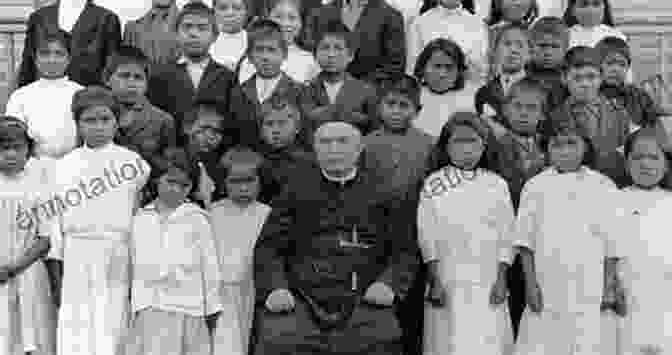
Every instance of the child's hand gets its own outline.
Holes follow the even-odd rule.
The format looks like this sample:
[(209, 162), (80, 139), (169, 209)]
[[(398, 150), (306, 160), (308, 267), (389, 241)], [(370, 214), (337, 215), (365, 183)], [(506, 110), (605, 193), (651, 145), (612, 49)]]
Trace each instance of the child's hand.
[(506, 280), (499, 277), (493, 285), (490, 294), (490, 305), (497, 306), (503, 303), (506, 299), (507, 293), (507, 289)]
[(532, 312), (539, 314), (543, 311), (543, 299), (542, 292), (541, 288), (536, 281), (532, 280), (527, 282), (528, 284), (526, 292), (526, 301), (528, 306)]
[(447, 292), (444, 286), (438, 281), (431, 283), (427, 297), (427, 301), (434, 307), (445, 307), (447, 303)]
[(382, 282), (375, 282), (369, 286), (364, 296), (364, 300), (369, 303), (381, 306), (386, 306), (388, 307), (394, 305), (395, 293), (389, 286)]

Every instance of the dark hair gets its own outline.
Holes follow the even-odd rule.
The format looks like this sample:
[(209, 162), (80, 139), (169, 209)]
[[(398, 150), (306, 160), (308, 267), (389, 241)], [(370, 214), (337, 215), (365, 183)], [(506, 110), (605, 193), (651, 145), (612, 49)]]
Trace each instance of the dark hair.
[(456, 128), (460, 126), (464, 126), (472, 128), (482, 138), (485, 148), (476, 168), (479, 168), (491, 171), (495, 171), (496, 163), (496, 154), (494, 144), (494, 138), (488, 124), (476, 114), (471, 112), (455, 112), (450, 118), (442, 127), (439, 137), (429, 155), (427, 166), (427, 171), (429, 175), (449, 165), (454, 166), (448, 153), (446, 147)]
[(163, 169), (157, 176), (157, 179), (174, 169), (182, 171), (189, 179), (192, 185), (191, 194), (198, 189), (200, 177), (200, 169), (197, 162), (184, 148), (178, 147), (167, 147), (163, 153), (163, 157), (168, 161), (167, 168)]
[(184, 18), (188, 15), (192, 15), (207, 18), (212, 26), (213, 33), (216, 35), (219, 33), (219, 28), (217, 24), (216, 19), (215, 13), (213, 9), (200, 0), (195, 0), (188, 3), (184, 5), (182, 9), (178, 14), (175, 21), (175, 31), (177, 32)]
[(442, 52), (453, 59), (456, 63), (458, 68), (458, 74), (454, 90), (460, 90), (464, 88), (466, 78), (467, 66), (465, 54), (458, 44), (451, 40), (443, 38), (436, 38), (428, 43), (421, 52), (417, 58), (413, 72), (416, 79), (422, 83), (424, 82), (424, 74), (426, 66), (428, 62), (435, 52), (439, 51)]
[[(577, 2), (582, 0), (569, 0), (563, 18), (565, 23), (569, 28), (579, 23), (574, 14), (574, 8)], [(613, 17), (609, 0), (602, 0), (604, 7), (604, 12), (602, 24), (613, 27), (615, 24)]]
[(47, 31), (40, 36), (38, 36), (36, 45), (34, 49), (36, 56), (38, 50), (48, 45), (48, 44), (57, 42), (67, 51), (69, 56), (71, 53), (71, 48), (72, 38), (71, 34), (61, 29)]
[[(586, 128), (579, 124), (576, 120), (571, 119), (569, 120), (547, 122), (544, 138), (541, 141), (541, 145), (544, 151), (549, 152), (550, 144), (553, 139), (559, 136), (574, 135), (578, 136), (584, 141), (585, 147), (585, 151), (580, 164), (596, 170), (597, 158), (597, 152), (594, 144), (587, 132)], [(550, 161), (550, 153), (549, 156), (549, 163)]]
[(16, 136), (6, 131), (9, 130), (15, 131), (12, 133), (16, 133), (20, 132), (21, 136), (26, 140), (28, 147), (28, 158), (34, 155), (35, 148), (36, 144), (35, 140), (31, 137), (29, 133), (29, 129), (26, 123), (18, 118), (13, 116), (5, 115), (0, 115), (0, 141), (4, 141), (14, 139)]
[(108, 106), (117, 120), (119, 118), (121, 109), (119, 104), (109, 89), (99, 86), (90, 86), (76, 92), (73, 96), (71, 108), (75, 122), (78, 122), (82, 113), (87, 109), (94, 106)]
[(598, 51), (593, 47), (581, 46), (575, 46), (568, 51), (565, 56), (565, 70), (588, 67), (592, 67), (596, 68), (601, 71), (601, 64), (600, 55)]
[(237, 164), (250, 166), (253, 168), (257, 175), (261, 177), (262, 167), (264, 164), (264, 157), (253, 149), (247, 146), (239, 145), (231, 148), (219, 159), (219, 164), (224, 177), (228, 176), (232, 167)]
[(631, 55), (630, 48), (627, 42), (621, 38), (612, 36), (608, 36), (600, 40), (595, 46), (596, 51), (600, 54), (601, 62), (611, 53), (617, 53), (622, 55), (626, 59), (628, 63), (631, 63)]
[[(657, 124), (641, 128), (628, 135), (624, 144), (624, 156), (627, 162), (628, 159), (633, 150), (635, 143), (640, 139), (651, 139), (655, 140), (661, 150), (666, 161), (668, 170), (658, 184), (661, 187), (668, 189), (672, 188), (670, 185), (670, 179), (672, 176), (670, 169), (672, 166), (672, 152), (669, 152), (666, 148), (666, 143), (667, 137), (659, 121)], [(626, 175), (628, 179), (627, 185), (635, 185), (634, 181), (631, 176), (628, 168), (626, 166)]]
[(353, 42), (352, 33), (345, 24), (340, 21), (331, 21), (324, 26), (319, 32), (316, 39), (315, 52), (319, 44), (323, 41), (325, 37), (332, 37), (336, 38), (341, 39), (345, 42), (346, 47), (351, 51), (353, 47)]
[(569, 29), (561, 18), (553, 16), (546, 16), (540, 18), (534, 23), (530, 29), (530, 33), (532, 40), (534, 40), (541, 36), (545, 35), (549, 35), (555, 38), (561, 38), (566, 48), (569, 46)]
[[(440, 5), (440, 0), (424, 0), (422, 6), (420, 10), (420, 15)], [(461, 0), (462, 7), (466, 10), (472, 14), (475, 14), (475, 7), (474, 0)]]
[(381, 81), (378, 93), (379, 100), (390, 94), (398, 94), (407, 98), (415, 105), (417, 111), (421, 106), (420, 98), (421, 94), (421, 87), (417, 80), (413, 77), (405, 74), (399, 74), (397, 75), (393, 75)]
[[(539, 81), (530, 77), (526, 77), (511, 85), (510, 89), (506, 95), (503, 103), (506, 105), (510, 103), (516, 97), (522, 93), (533, 93), (537, 94), (541, 102), (543, 119), (547, 119), (546, 115), (547, 111), (549, 97), (549, 93)], [(509, 118), (505, 117), (506, 124), (509, 125)]]
[(511, 23), (501, 26), (496, 32), (495, 38), (493, 44), (493, 49), (496, 50), (500, 42), (506, 33), (513, 31), (518, 31), (522, 33), (526, 38), (527, 36), (528, 47), (531, 47), (531, 38), (529, 30), (525, 26), (515, 23)]
[(273, 95), (270, 99), (264, 102), (261, 106), (261, 119), (260, 123), (263, 123), (263, 120), (269, 115), (274, 112), (280, 111), (289, 108), (297, 112), (298, 116), (298, 122), (300, 125), (302, 118), (302, 113), (298, 95), (291, 92), (285, 92), (277, 95)]
[(251, 51), (256, 42), (264, 40), (272, 40), (277, 41), (281, 49), (287, 54), (288, 46), (284, 39), (281, 27), (273, 21), (266, 19), (262, 19), (253, 22), (247, 30), (248, 34), (247, 43), (247, 52)]
[(117, 50), (107, 61), (106, 65), (103, 72), (103, 82), (107, 82), (112, 75), (117, 71), (120, 66), (134, 64), (132, 65), (137, 65), (143, 69), (148, 80), (149, 79), (150, 71), (150, 59), (142, 52), (144, 51), (132, 46), (121, 45)]
[(199, 119), (203, 115), (212, 115), (221, 118), (218, 123), (218, 128), (223, 129), (222, 125), (225, 117), (227, 116), (222, 104), (217, 102), (217, 101), (205, 99), (199, 99), (185, 115), (183, 122), (182, 121), (183, 134), (187, 135), (191, 128)]
[[(487, 22), (488, 25), (491, 26), (499, 23), (504, 20), (504, 10), (502, 4), (503, 0), (492, 0)], [(519, 25), (526, 27), (533, 23), (539, 14), (539, 8), (537, 0), (531, 0), (531, 4), (529, 10), (520, 21), (513, 22)]]

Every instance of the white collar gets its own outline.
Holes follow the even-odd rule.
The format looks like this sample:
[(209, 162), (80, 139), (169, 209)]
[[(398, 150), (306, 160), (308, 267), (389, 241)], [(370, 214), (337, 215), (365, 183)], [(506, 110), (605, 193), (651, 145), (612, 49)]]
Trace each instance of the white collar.
[(58, 19), (59, 27), (65, 31), (71, 33), (79, 17), (88, 3), (88, 0), (60, 0), (59, 5), (58, 11), (59, 17)]
[(357, 167), (354, 167), (352, 171), (347, 175), (342, 177), (337, 177), (331, 176), (323, 169), (321, 169), (322, 174), (328, 181), (335, 182), (342, 184), (343, 184), (354, 179), (357, 175), (358, 171)]
[(38, 79), (37, 83), (41, 84), (42, 85), (49, 85), (47, 86), (59, 85), (63, 84), (69, 81), (69, 78), (66, 76), (62, 77), (53, 79), (43, 78)]

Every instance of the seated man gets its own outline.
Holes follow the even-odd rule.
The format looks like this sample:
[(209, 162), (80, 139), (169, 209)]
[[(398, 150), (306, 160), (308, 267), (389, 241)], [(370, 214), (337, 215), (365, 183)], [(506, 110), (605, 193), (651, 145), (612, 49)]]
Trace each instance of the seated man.
[(255, 246), (254, 265), (257, 301), (258, 338), (254, 353), (276, 355), (331, 354), (402, 355), (401, 333), (394, 307), (406, 294), (418, 265), (418, 248), (412, 230), (414, 215), (410, 204), (397, 194), (382, 190), (375, 180), (356, 164), (363, 147), (361, 135), (357, 129), (345, 122), (326, 122), (315, 131), (314, 144), (318, 165), (300, 169), (289, 181), (285, 191), (271, 203), (272, 211)]

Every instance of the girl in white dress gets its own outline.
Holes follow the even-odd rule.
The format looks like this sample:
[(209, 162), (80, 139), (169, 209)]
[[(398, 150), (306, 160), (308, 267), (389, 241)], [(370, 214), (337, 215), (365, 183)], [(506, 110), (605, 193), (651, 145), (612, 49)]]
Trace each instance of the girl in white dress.
[(488, 125), (472, 113), (458, 112), (443, 128), (432, 157), (433, 171), (425, 181), (418, 210), (419, 239), (424, 261), (428, 264), (429, 276), (429, 291), (425, 314), (424, 355), (471, 354), (510, 354), (513, 337), (506, 304), (506, 272), (511, 261), (511, 246), (506, 240), (514, 221), (514, 213), (506, 181), (491, 170), (492, 154), (486, 143), (489, 136)]
[(589, 139), (575, 127), (555, 127), (550, 130), (547, 150), (552, 166), (528, 181), (523, 190), (514, 233), (514, 245), (520, 254), (526, 281), (526, 294), (528, 307), (521, 321), (516, 353), (521, 355), (614, 354), (603, 350), (601, 328), (602, 319), (601, 312), (605, 274), (611, 275), (612, 263), (606, 263), (608, 257), (615, 257), (612, 228), (617, 219), (614, 204), (618, 195), (614, 184), (611, 180), (590, 168), (593, 163), (594, 150)]
[(213, 59), (235, 72), (238, 64), (245, 53), (247, 46), (247, 32), (245, 28), (248, 16), (249, 5), (247, 0), (214, 0), (214, 9), (220, 31), (219, 35), (211, 47), (210, 52)]
[(248, 149), (235, 148), (227, 152), (222, 159), (226, 174), (225, 183), (228, 197), (213, 204), (210, 210), (217, 243), (219, 248), (220, 262), (223, 278), (220, 289), (220, 294), (222, 298), (223, 312), (218, 320), (214, 341), (214, 354), (247, 354), (249, 343), (254, 309), (253, 258), (253, 251), (256, 240), (270, 211), (270, 207), (257, 201), (260, 185), (259, 172), (263, 159), (258, 153)]
[(658, 133), (646, 128), (632, 134), (626, 142), (625, 151), (629, 175), (632, 179), (633, 185), (624, 189), (622, 193), (622, 218), (627, 225), (621, 238), (624, 260), (622, 269), (623, 281), (627, 295), (627, 314), (620, 333), (620, 349), (624, 355), (654, 354), (668, 354), (672, 352), (672, 308), (669, 301), (672, 297), (672, 256), (669, 239), (664, 231), (668, 229), (670, 208), (672, 208), (672, 195), (667, 188), (669, 184), (665, 180), (670, 168), (670, 157), (662, 151), (663, 142), (657, 137)]
[(414, 70), (414, 76), (422, 83), (421, 102), (422, 108), (414, 122), (415, 127), (434, 137), (438, 137), (444, 124), (449, 120), (453, 113), (460, 111), (475, 111), (475, 96), (480, 84), (472, 80), (467, 72), (467, 62), (463, 51), (457, 43), (443, 38), (438, 38), (429, 42), (419, 55)]
[[(295, 81), (299, 83), (305, 83), (311, 80), (319, 74), (320, 70), (319, 66), (311, 53), (300, 48), (297, 43), (297, 40), (302, 28), (302, 9), (299, 0), (274, 0), (271, 4), (269, 9), (268, 18), (281, 26), (288, 48), (287, 58), (281, 67), (282, 71)], [(246, 57), (241, 63), (239, 70), (239, 80), (242, 84), (255, 73), (254, 67)]]

